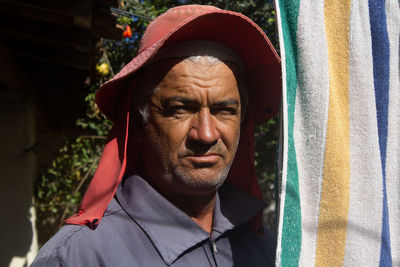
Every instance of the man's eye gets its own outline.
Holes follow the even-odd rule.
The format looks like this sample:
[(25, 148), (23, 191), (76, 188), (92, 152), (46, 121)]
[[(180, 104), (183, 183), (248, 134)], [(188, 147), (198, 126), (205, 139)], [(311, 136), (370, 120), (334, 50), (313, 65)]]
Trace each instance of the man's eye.
[(192, 113), (194, 112), (194, 108), (193, 108), (189, 106), (172, 106), (167, 109), (167, 115), (171, 116), (176, 115), (181, 115), (185, 114)]
[(238, 113), (237, 109), (233, 108), (225, 107), (217, 107), (219, 108), (214, 108), (212, 111), (213, 114), (218, 115), (228, 116), (232, 115), (236, 115)]

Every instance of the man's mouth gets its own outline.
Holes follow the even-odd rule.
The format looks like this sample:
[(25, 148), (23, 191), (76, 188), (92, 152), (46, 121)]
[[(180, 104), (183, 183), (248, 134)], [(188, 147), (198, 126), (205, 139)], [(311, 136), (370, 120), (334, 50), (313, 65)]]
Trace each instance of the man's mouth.
[(197, 154), (189, 155), (185, 156), (186, 159), (190, 161), (197, 167), (205, 167), (214, 165), (220, 160), (221, 156), (221, 155), (214, 153), (207, 153), (205, 154)]

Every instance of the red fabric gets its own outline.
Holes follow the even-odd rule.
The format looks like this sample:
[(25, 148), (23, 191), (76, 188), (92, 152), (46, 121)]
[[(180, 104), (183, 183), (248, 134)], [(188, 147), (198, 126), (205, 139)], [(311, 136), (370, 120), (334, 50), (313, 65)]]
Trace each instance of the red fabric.
[[(120, 116), (120, 120), (116, 121), (109, 135), (108, 140), (105, 146), (96, 171), (82, 200), (79, 211), (71, 217), (66, 220), (66, 223), (91, 226), (91, 228), (95, 228), (100, 221), (108, 205), (115, 193), (119, 184), (124, 176), (128, 158), (127, 153), (128, 150), (138, 150), (138, 146), (134, 144), (128, 149), (130, 113), (129, 109), (132, 90), (130, 90), (126, 99), (126, 103), (122, 105), (122, 111), (125, 115)], [(139, 158), (133, 158), (129, 164), (134, 164)]]
[[(112, 79), (100, 87), (96, 95), (96, 102), (102, 111), (115, 123), (104, 150), (99, 165), (83, 199), (79, 211), (65, 222), (72, 224), (87, 225), (93, 228), (99, 223), (121, 180), (127, 174), (132, 174), (138, 167), (141, 146), (140, 139), (134, 132), (135, 125), (130, 125), (134, 120), (130, 117), (131, 97), (135, 90), (135, 78), (130, 83), (126, 78), (131, 76), (155, 55), (160, 48), (183, 41), (196, 40), (206, 40), (220, 43), (234, 50), (242, 60), (247, 72), (247, 89), (249, 96), (249, 104), (247, 118), (242, 126), (238, 149), (227, 180), (257, 198), (262, 199), (262, 193), (255, 175), (254, 158), (254, 126), (268, 120), (278, 111), (281, 91), (281, 83), (280, 60), (264, 32), (248, 18), (238, 13), (218, 9), (214, 7), (206, 6), (190, 5), (171, 9), (151, 23), (142, 39), (139, 55), (129, 63)], [(261, 225), (261, 214), (253, 222), (253, 227), (257, 232)], [(247, 47), (247, 41), (251, 46)]]

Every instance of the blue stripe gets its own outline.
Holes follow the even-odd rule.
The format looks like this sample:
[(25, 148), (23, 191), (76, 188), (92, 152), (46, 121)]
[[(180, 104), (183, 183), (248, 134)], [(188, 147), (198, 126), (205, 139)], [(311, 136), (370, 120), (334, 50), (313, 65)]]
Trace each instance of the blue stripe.
[(373, 68), (374, 81), (376, 104), (380, 154), (381, 158), (383, 182), (383, 203), (382, 226), (381, 242), (380, 261), (380, 267), (391, 267), (392, 265), (390, 237), (388, 214), (387, 196), (386, 189), (386, 153), (388, 129), (388, 104), (389, 82), (389, 59), (390, 55), (389, 46), (389, 41), (386, 22), (385, 4), (385, 0), (369, 0), (370, 25), (372, 38)]

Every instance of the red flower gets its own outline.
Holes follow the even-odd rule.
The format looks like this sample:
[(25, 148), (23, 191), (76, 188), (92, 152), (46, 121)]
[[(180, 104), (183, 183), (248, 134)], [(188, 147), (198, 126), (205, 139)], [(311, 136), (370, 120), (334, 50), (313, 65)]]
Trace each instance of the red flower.
[(125, 31), (123, 33), (123, 37), (128, 38), (130, 38), (132, 35), (132, 31), (130, 26), (128, 25), (127, 24)]

